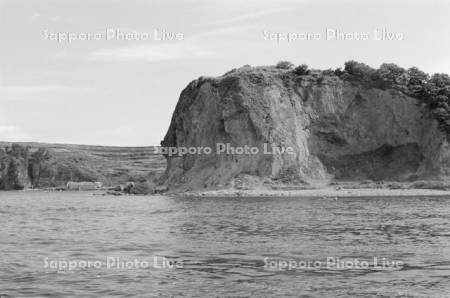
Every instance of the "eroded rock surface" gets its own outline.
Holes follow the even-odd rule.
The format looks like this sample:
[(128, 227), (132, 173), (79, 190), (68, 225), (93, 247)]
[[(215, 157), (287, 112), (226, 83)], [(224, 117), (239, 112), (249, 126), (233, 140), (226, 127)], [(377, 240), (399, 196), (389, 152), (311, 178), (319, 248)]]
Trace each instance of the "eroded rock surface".
[[(274, 180), (290, 177), (295, 181), (361, 180), (365, 179), (382, 180), (398, 180), (435, 178), (450, 175), (450, 152), (445, 133), (441, 132), (428, 110), (419, 103), (417, 99), (409, 97), (397, 90), (369, 87), (357, 82), (345, 81), (336, 76), (325, 76), (320, 72), (299, 76), (291, 72), (270, 67), (243, 67), (216, 78), (201, 78), (192, 82), (183, 90), (176, 108), (168, 131), (161, 145), (165, 147), (207, 147), (215, 148), (217, 143), (228, 143), (235, 147), (247, 145), (261, 148), (260, 153), (248, 155), (226, 154), (188, 154), (181, 156), (167, 156), (167, 169), (161, 180), (172, 189), (196, 189), (220, 187), (232, 183), (233, 179), (243, 174)], [(272, 155), (264, 154), (262, 148), (265, 143), (294, 148), (294, 154), (283, 153)]]
[(0, 190), (20, 190), (28, 187), (32, 184), (28, 176), (28, 168), (29, 158), (28, 149), (24, 147), (17, 145), (12, 146), (4, 149), (0, 149)]

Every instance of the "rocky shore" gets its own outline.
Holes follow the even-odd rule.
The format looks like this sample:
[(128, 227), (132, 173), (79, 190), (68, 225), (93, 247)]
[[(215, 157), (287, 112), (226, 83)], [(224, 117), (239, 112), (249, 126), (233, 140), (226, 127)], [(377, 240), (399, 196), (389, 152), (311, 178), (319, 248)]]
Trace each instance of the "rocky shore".
[(191, 197), (310, 197), (334, 200), (346, 197), (391, 197), (414, 196), (424, 196), (428, 197), (433, 196), (448, 196), (450, 199), (450, 190), (418, 189), (391, 189), (387, 188), (375, 189), (370, 188), (350, 189), (337, 190), (334, 188), (323, 188), (321, 189), (289, 190), (218, 190), (185, 192), (176, 194), (171, 194), (172, 196)]

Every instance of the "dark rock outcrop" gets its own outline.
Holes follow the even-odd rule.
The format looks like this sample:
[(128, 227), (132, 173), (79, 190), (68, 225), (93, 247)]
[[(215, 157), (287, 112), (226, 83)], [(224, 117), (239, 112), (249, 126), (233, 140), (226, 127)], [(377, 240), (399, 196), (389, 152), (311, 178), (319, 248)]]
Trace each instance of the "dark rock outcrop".
[[(228, 154), (186, 154), (182, 156), (167, 156), (167, 169), (160, 182), (174, 189), (184, 190), (219, 187), (232, 184), (235, 178), (244, 174), (276, 180), (294, 177), (297, 182), (327, 181), (334, 179), (406, 180), (415, 177), (423, 179), (450, 176), (450, 152), (446, 134), (438, 129), (438, 125), (429, 112), (416, 98), (412, 98), (397, 90), (377, 88), (317, 71), (304, 75), (298, 75), (291, 71), (269, 67), (245, 67), (230, 72), (218, 78), (201, 78), (192, 82), (183, 90), (173, 115), (169, 129), (161, 145), (165, 147), (208, 147), (215, 148), (217, 143), (227, 143), (235, 147), (246, 145), (259, 148), (260, 153), (248, 155)], [(294, 148), (294, 154), (282, 153), (270, 155), (262, 154), (264, 143)]]
[(15, 144), (10, 147), (4, 149), (0, 149), (0, 190), (20, 190), (25, 188), (30, 187), (31, 183), (28, 174), (28, 161), (29, 155), (28, 148), (24, 147)]

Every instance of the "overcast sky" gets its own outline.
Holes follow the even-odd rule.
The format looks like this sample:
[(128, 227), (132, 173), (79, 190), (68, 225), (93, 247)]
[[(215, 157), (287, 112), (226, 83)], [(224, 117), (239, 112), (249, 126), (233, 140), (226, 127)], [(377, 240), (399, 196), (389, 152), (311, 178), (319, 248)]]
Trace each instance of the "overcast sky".
[[(307, 0), (287, 1), (183, 0), (145, 1), (132, 0), (86, 1), (0, 0), (0, 140), (134, 146), (159, 144), (167, 129), (181, 90), (192, 80), (200, 76), (217, 76), (242, 65), (271, 65), (280, 60), (289, 60), (296, 64), (306, 63), (313, 68), (331, 68), (342, 67), (345, 61), (353, 59), (377, 67), (384, 62), (393, 62), (405, 67), (417, 66), (429, 73), (440, 72), (450, 73), (450, 0), (367, 1), (357, 0), (331, 1)], [(304, 39), (306, 34), (321, 34), (319, 40), (274, 41), (275, 33), (292, 33)], [(326, 34), (326, 29), (348, 33), (356, 38), (368, 34), (368, 40), (336, 40)], [(375, 29), (388, 31), (395, 40), (376, 40)], [(58, 33), (76, 34), (76, 40), (55, 40)], [(124, 33), (131, 33), (128, 37), (116, 34), (116, 29)], [(160, 40), (164, 30), (166, 38), (175, 40)]]

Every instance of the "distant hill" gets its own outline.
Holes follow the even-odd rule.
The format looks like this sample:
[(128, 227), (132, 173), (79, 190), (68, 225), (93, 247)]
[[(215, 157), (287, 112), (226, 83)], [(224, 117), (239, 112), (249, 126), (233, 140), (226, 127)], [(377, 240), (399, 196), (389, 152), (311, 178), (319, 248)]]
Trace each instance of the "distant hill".
[[(0, 167), (4, 174), (0, 173), (0, 178), (6, 176), (11, 160), (5, 157), (11, 154), (23, 161), (16, 160), (16, 167), (27, 167), (29, 182), (24, 182), (37, 187), (63, 186), (69, 181), (100, 181), (107, 185), (114, 185), (126, 182), (145, 178), (150, 180), (164, 172), (166, 162), (162, 155), (154, 154), (154, 147), (118, 147), (63, 144), (54, 144), (27, 142), (14, 143), (24, 148), (28, 148), (27, 153), (17, 150), (12, 154), (11, 148), (12, 142), (0, 142), (1, 154), (4, 160)], [(27, 160), (27, 165), (23, 164)]]

